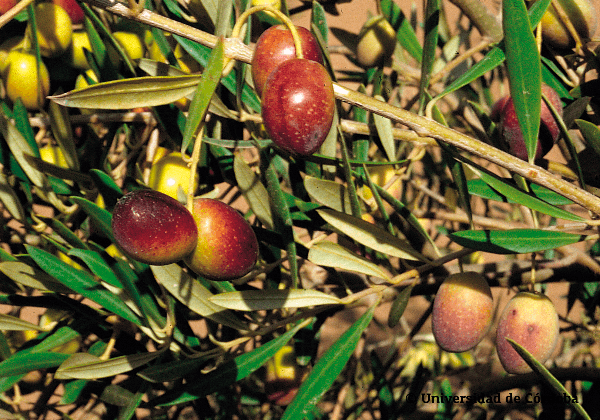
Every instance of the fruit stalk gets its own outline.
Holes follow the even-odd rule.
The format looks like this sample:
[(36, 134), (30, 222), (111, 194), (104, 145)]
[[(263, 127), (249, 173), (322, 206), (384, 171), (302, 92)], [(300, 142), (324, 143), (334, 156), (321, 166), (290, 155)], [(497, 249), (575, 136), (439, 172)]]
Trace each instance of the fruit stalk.
[(300, 37), (294, 23), (284, 14), (270, 5), (266, 4), (252, 7), (243, 13), (238, 19), (232, 31), (232, 38), (241, 38), (240, 35), (242, 28), (250, 15), (262, 11), (268, 11), (274, 14), (291, 32), (294, 42), (297, 58), (303, 58), (302, 45)]

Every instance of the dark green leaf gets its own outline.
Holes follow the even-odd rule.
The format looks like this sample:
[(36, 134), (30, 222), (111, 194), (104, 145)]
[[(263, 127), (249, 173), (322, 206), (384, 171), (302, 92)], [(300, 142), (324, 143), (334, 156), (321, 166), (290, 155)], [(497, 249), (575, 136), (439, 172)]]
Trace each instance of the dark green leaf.
[(373, 305), (322, 355), (307, 378), (303, 381), (297, 395), (284, 413), (282, 420), (302, 419), (312, 411), (323, 395), (331, 386), (335, 381), (346, 365), (352, 354), (355, 350), (360, 338), (372, 319), (376, 305)]
[(303, 324), (298, 324), (277, 338), (220, 366), (216, 369), (206, 374), (202, 375), (196, 380), (192, 380), (184, 385), (178, 387), (151, 401), (152, 404), (160, 406), (167, 406), (179, 404), (197, 399), (210, 394), (218, 390), (246, 377), (264, 365), (268, 359), (272, 358), (278, 350), (286, 344), (301, 328)]
[(90, 218), (107, 238), (114, 242), (114, 237), (112, 232), (111, 223), (112, 217), (111, 213), (88, 200), (76, 196), (70, 197), (71, 201), (81, 206), (82, 209)]
[(419, 110), (421, 114), (424, 110), (428, 98), (427, 91), (436, 54), (440, 13), (440, 0), (426, 0), (425, 13), (425, 36), (422, 59), (421, 66), (421, 73), (419, 89), (420, 105)]
[(583, 136), (588, 145), (592, 148), (597, 155), (600, 156), (600, 130), (597, 125), (587, 121), (579, 119), (575, 121), (580, 129)]
[(577, 400), (568, 391), (562, 384), (562, 383), (553, 376), (544, 365), (535, 359), (526, 349), (510, 338), (505, 338), (515, 350), (525, 361), (532, 369), (535, 373), (542, 377), (545, 382), (556, 391), (558, 395), (562, 397), (583, 419), (590, 420), (592, 419), (590, 417)]
[[(204, 46), (198, 43), (174, 34), (174, 37), (181, 46), (197, 61), (206, 68), (211, 51), (210, 48)], [(261, 108), (260, 101), (254, 90), (252, 89), (246, 84), (242, 91), (242, 99), (243, 103), (255, 112), (260, 112)], [(235, 69), (228, 75), (220, 80), (221, 82), (226, 89), (233, 94), (236, 94), (236, 71)]]
[(140, 325), (140, 320), (122, 300), (119, 296), (115, 295), (104, 288), (88, 273), (84, 271), (78, 270), (63, 262), (53, 255), (41, 249), (26, 245), (27, 250), (32, 259), (45, 271), (59, 281), (77, 293), (97, 303), (106, 309), (137, 325)]
[(532, 195), (528, 194), (522, 190), (506, 183), (496, 175), (481, 168), (472, 167), (489, 186), (505, 197), (510, 197), (511, 201), (525, 206), (532, 209), (551, 216), (566, 220), (582, 222), (583, 218), (567, 211), (549, 204)]
[(541, 62), (537, 46), (530, 23), (525, 4), (523, 0), (506, 0), (502, 1), (504, 38), (508, 77), (510, 84), (510, 91), (527, 150), (530, 162), (533, 162), (537, 148), (540, 123), (541, 99)]
[(529, 253), (548, 250), (572, 244), (587, 239), (582, 235), (557, 231), (530, 229), (514, 229), (512, 230), (467, 230), (448, 234), (453, 241), (466, 248), (499, 254), (508, 254)]
[(398, 5), (391, 0), (382, 0), (380, 5), (382, 13), (396, 31), (397, 40), (404, 49), (415, 59), (419, 62), (421, 62), (423, 53), (421, 43), (418, 38), (410, 23)]
[[(480, 197), (497, 201), (514, 203), (515, 201), (510, 198), (500, 194), (481, 179), (475, 179), (468, 181), (469, 193)], [(530, 184), (529, 187), (534, 196), (554, 206), (569, 205), (574, 203), (572, 201), (544, 187), (534, 184)], [(502, 181), (516, 188), (516, 185), (512, 179), (502, 179)]]
[(391, 329), (397, 325), (407, 306), (410, 298), (413, 287), (411, 286), (407, 286), (401, 290), (397, 297), (393, 301), (388, 318), (388, 325)]
[(193, 99), (190, 105), (188, 117), (185, 127), (183, 138), (182, 150), (187, 150), (190, 144), (192, 144), (196, 132), (202, 123), (208, 111), (211, 100), (220, 81), (224, 66), (224, 49), (222, 40), (220, 40), (214, 48), (208, 63), (197, 86)]
[(0, 377), (6, 377), (25, 374), (35, 370), (53, 368), (58, 366), (67, 359), (70, 355), (66, 354), (49, 352), (45, 353), (39, 353), (34, 353), (16, 354), (8, 359), (0, 363)]

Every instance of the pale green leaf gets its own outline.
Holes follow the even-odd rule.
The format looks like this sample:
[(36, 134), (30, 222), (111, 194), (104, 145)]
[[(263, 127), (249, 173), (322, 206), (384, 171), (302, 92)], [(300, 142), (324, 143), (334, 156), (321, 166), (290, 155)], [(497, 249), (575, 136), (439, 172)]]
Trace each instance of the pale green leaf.
[(91, 380), (113, 376), (125, 373), (144, 365), (148, 363), (160, 355), (161, 351), (160, 352), (147, 353), (122, 356), (107, 360), (102, 360), (88, 353), (82, 353), (74, 354), (61, 364), (54, 375), (55, 379), (82, 379)]
[(53, 136), (63, 153), (67, 167), (73, 170), (79, 170), (80, 167), (69, 114), (68, 110), (57, 103), (52, 101), (49, 102), (48, 108)]
[[(382, 144), (389, 161), (395, 161), (396, 159), (395, 142), (392, 128), (392, 123), (390, 119), (377, 114), (373, 114), (373, 119), (376, 127), (377, 133)], [(385, 100), (382, 96), (376, 95), (375, 98), (385, 102)]]
[(155, 106), (172, 103), (194, 92), (200, 80), (201, 75), (186, 75), (184, 76), (174, 76), (142, 77), (112, 81), (92, 85), (82, 89), (75, 90), (59, 95), (48, 97), (52, 100), (64, 106), (94, 109), (129, 109), (138, 107)]
[(16, 194), (16, 193), (9, 183), (7, 178), (5, 174), (0, 173), (0, 200), (5, 208), (10, 213), (13, 218), (22, 222), (25, 220), (25, 215), (23, 207), (20, 200)]
[(382, 269), (377, 265), (367, 259), (352, 252), (340, 245), (332, 242), (323, 241), (315, 244), (309, 249), (308, 260), (317, 265), (329, 267), (361, 273), (366, 275), (389, 280), (390, 278), (387, 272)]
[(31, 164), (27, 158), (27, 156), (36, 156), (35, 152), (25, 138), (19, 131), (13, 123), (7, 119), (4, 115), (0, 115), (0, 132), (7, 143), (12, 154), (19, 165), (23, 170), (31, 182), (36, 186), (42, 188), (45, 186), (45, 175), (43, 174), (33, 166)]
[(237, 183), (241, 191), (253, 212), (263, 225), (268, 229), (273, 229), (273, 223), (272, 212), (269, 200), (269, 195), (267, 189), (262, 183), (259, 176), (248, 165), (240, 154), (236, 154), (234, 158), (233, 167)]
[(0, 330), (19, 331), (30, 331), (32, 330), (41, 331), (44, 329), (36, 325), (17, 317), (12, 316), (5, 314), (0, 314)]
[(181, 150), (186, 150), (193, 141), (197, 131), (203, 122), (207, 113), (216, 89), (221, 79), (224, 66), (224, 48), (222, 40), (220, 38), (215, 47), (211, 53), (210, 58), (206, 66), (196, 87), (194, 95), (189, 108), (188, 117), (185, 124), (182, 143)]
[(19, 261), (8, 261), (0, 263), (0, 271), (12, 280), (21, 285), (42, 291), (47, 292), (53, 291), (59, 293), (74, 293), (71, 289), (65, 286), (43, 271), (34, 267)]
[(240, 321), (233, 313), (210, 301), (213, 294), (188, 274), (178, 264), (172, 264), (161, 266), (151, 266), (152, 271), (157, 279), (165, 288), (170, 293), (178, 300), (195, 313), (212, 320), (217, 323), (229, 326), (238, 330), (247, 330), (247, 326)]
[(321, 209), (316, 211), (325, 221), (336, 229), (349, 237), (366, 246), (382, 253), (404, 259), (425, 261), (425, 258), (412, 248), (408, 241), (392, 235), (388, 232), (371, 223), (356, 217), (330, 209)]
[(304, 182), (306, 190), (312, 199), (320, 204), (341, 212), (351, 213), (351, 204), (349, 194), (347, 188), (338, 182), (325, 180), (309, 176), (306, 176)]
[(297, 308), (323, 305), (340, 304), (341, 302), (339, 298), (316, 290), (292, 289), (283, 290), (275, 289), (268, 290), (250, 290), (222, 293), (211, 297), (210, 301), (225, 308), (243, 311), (269, 310), (281, 308)]

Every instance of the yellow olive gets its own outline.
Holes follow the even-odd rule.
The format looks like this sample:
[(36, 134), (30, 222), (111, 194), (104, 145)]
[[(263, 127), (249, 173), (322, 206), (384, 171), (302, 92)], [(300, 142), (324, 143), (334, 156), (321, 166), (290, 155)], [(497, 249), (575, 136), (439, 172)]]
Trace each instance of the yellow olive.
[(144, 57), (145, 52), (145, 48), (144, 44), (141, 39), (136, 33), (119, 31), (113, 33), (114, 38), (116, 39), (123, 48), (131, 60), (137, 60)]
[[(254, 6), (269, 5), (273, 7), (273, 8), (277, 10), (281, 10), (281, 1), (279, 0), (252, 0), (251, 5)], [(270, 16), (276, 18), (275, 14), (270, 12), (266, 12), (266, 14)]]
[(356, 54), (359, 64), (364, 67), (371, 67), (385, 64), (391, 57), (395, 49), (396, 43), (396, 34), (390, 23), (382, 16), (374, 16), (365, 23), (359, 34), (359, 41), (357, 45)]
[(0, 76), (4, 72), (6, 59), (11, 50), (18, 48), (19, 44), (23, 41), (23, 37), (12, 37), (7, 39), (0, 44)]
[(87, 60), (85, 55), (84, 50), (85, 49), (91, 52), (92, 48), (90, 41), (89, 36), (86, 31), (74, 31), (72, 39), (72, 43), (70, 51), (71, 53), (71, 65), (76, 68), (82, 70), (87, 70), (91, 68)]
[(7, 96), (13, 102), (19, 97), (26, 108), (30, 110), (37, 110), (42, 108), (50, 89), (50, 79), (48, 71), (43, 62), (38, 63), (36, 59), (35, 55), (19, 50), (13, 50), (8, 55), (5, 61), (5, 66), (3, 74)]
[(64, 154), (61, 148), (57, 146), (47, 145), (39, 149), (41, 159), (47, 162), (65, 168), (69, 168), (65, 158)]
[(277, 405), (284, 406), (288, 405), (296, 395), (302, 380), (302, 374), (300, 366), (296, 363), (296, 355), (293, 346), (288, 344), (279, 349), (273, 357), (266, 363), (265, 380), (265, 390), (268, 400)]
[[(150, 171), (148, 186), (173, 198), (178, 199), (178, 191), (180, 188), (184, 196), (188, 194), (189, 188), (189, 182), (191, 175), (191, 169), (183, 159), (181, 153), (177, 152), (171, 152), (156, 160), (153, 164)], [(197, 189), (197, 178), (196, 180), (196, 187)]]
[[(591, 38), (597, 29), (598, 19), (595, 8), (589, 0), (558, 0), (558, 3), (565, 13), (567, 18), (572, 24), (579, 37), (584, 40)], [(559, 13), (552, 3), (550, 4), (541, 21), (542, 27), (542, 33), (544, 41), (556, 48), (561, 49), (571, 48), (575, 46), (575, 41), (573, 37), (565, 24), (561, 19)]]
[[(36, 32), (41, 54), (46, 57), (54, 57), (62, 54), (67, 51), (72, 41), (72, 22), (67, 12), (61, 7), (52, 3), (45, 3), (36, 4), (35, 11), (37, 29)], [(27, 30), (28, 36), (32, 36), (30, 26)]]

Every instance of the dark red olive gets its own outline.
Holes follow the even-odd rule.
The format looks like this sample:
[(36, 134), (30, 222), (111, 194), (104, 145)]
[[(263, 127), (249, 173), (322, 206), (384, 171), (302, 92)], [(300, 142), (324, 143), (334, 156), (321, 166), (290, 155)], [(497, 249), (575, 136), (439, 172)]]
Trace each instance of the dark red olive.
[[(291, 31), (284, 25), (277, 25), (268, 29), (261, 35), (256, 44), (252, 64), (252, 75), (255, 88), (259, 96), (261, 96), (267, 79), (273, 70), (286, 61), (297, 57), (296, 51)], [(299, 35), (304, 58), (323, 64), (323, 57), (318, 42), (311, 32), (305, 28), (301, 27), (296, 27)]]
[(112, 219), (112, 227), (115, 240), (120, 249), (131, 258), (144, 263), (156, 265), (163, 265), (177, 262), (194, 250), (198, 237), (196, 224), (192, 215), (180, 202), (165, 194), (154, 190), (137, 190), (127, 194), (118, 201), (114, 209)]
[(263, 122), (268, 133), (274, 143), (281, 148), (295, 155), (310, 155), (317, 151), (324, 141), (328, 134), (332, 125), (335, 111), (335, 98), (331, 79), (325, 68), (319, 63), (305, 59), (292, 59), (285, 62), (272, 72), (267, 80), (262, 99), (262, 110)]

